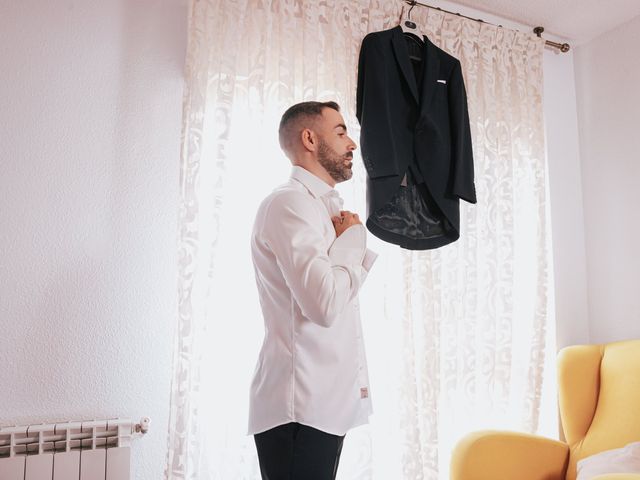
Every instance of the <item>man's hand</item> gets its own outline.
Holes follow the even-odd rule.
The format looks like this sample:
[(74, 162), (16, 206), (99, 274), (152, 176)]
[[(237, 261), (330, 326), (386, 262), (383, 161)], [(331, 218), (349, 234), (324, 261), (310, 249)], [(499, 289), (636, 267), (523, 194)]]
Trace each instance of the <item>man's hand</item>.
[(347, 211), (340, 211), (340, 216), (332, 217), (333, 226), (336, 232), (336, 236), (339, 237), (345, 230), (351, 226), (358, 224), (362, 224), (359, 219), (358, 214)]

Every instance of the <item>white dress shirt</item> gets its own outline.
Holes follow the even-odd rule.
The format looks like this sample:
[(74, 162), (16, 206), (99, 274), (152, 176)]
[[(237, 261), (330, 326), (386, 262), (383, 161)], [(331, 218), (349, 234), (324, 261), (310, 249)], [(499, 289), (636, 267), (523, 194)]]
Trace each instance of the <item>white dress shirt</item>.
[(369, 384), (357, 295), (377, 255), (366, 247), (366, 228), (360, 224), (351, 226), (337, 238), (330, 216), (338, 216), (343, 203), (337, 192), (322, 180), (303, 168), (294, 165), (289, 181), (276, 189), (263, 200), (257, 212), (251, 239), (252, 257), (265, 328), (265, 335), (250, 390), (249, 434), (255, 434), (289, 422), (296, 422), (336, 435), (344, 435), (349, 429), (367, 422), (372, 411)]

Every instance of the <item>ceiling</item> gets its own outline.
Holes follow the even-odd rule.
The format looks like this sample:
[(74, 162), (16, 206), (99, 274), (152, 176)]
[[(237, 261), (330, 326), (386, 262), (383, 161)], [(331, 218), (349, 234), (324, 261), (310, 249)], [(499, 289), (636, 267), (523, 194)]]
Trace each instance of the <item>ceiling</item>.
[(588, 41), (629, 21), (640, 14), (640, 0), (609, 0), (605, 3), (601, 0), (451, 0), (457, 4), (462, 5), (520, 23), (534, 27), (539, 25), (545, 27), (545, 33), (559, 36), (578, 44)]

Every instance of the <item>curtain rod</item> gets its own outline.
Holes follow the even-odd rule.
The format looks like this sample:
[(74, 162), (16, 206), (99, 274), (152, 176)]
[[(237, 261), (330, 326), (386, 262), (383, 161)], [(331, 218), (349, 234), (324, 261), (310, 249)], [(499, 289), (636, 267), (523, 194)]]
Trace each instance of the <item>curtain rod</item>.
[[(478, 22), (487, 24), (503, 28), (502, 25), (496, 25), (492, 23), (483, 20), (470, 17), (456, 12), (452, 12), (441, 8), (421, 3), (415, 0), (404, 0), (407, 4), (411, 5), (411, 9), (412, 8), (417, 5), (420, 6), (438, 10), (472, 20)], [(545, 44), (549, 46), (557, 49), (564, 53), (568, 52), (570, 49), (570, 45), (567, 43), (559, 43), (548, 40), (545, 40)], [(540, 26), (533, 28), (533, 32), (539, 37), (541, 37), (541, 35), (544, 30), (544, 28)]]

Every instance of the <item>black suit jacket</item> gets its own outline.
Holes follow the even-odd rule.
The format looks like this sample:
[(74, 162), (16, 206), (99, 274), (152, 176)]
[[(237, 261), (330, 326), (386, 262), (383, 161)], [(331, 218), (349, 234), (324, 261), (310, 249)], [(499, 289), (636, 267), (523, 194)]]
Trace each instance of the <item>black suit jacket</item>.
[(476, 204), (472, 148), (466, 95), (460, 61), (437, 47), (425, 36), (421, 63), (412, 65), (405, 37), (400, 26), (388, 30), (370, 33), (363, 39), (359, 56), (356, 114), (361, 126), (360, 142), (364, 164), (367, 171), (367, 228), (379, 238), (409, 249), (432, 249), (459, 239), (459, 198)]

